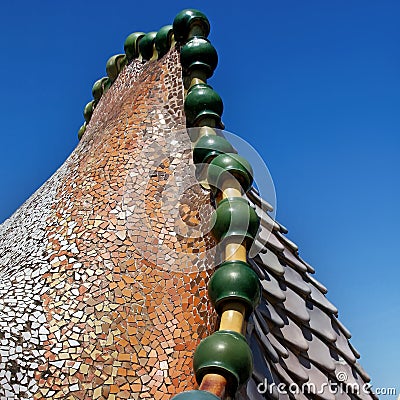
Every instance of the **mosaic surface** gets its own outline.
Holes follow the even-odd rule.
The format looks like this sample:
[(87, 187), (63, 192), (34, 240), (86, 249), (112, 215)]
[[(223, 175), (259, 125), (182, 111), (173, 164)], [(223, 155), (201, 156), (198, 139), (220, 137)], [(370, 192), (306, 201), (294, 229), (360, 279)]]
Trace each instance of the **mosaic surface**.
[[(214, 331), (218, 321), (207, 299), (207, 283), (214, 264), (213, 239), (199, 228), (197, 234), (193, 235), (205, 214), (210, 214), (211, 196), (196, 183), (180, 193), (180, 180), (194, 173), (191, 152), (176, 146), (176, 152), (164, 155), (158, 150), (175, 144), (179, 135), (171, 139), (171, 134), (184, 128), (182, 75), (178, 51), (173, 49), (161, 60), (144, 64), (136, 60), (125, 68), (97, 106), (82, 140), (66, 162), (0, 229), (0, 399), (169, 399), (176, 393), (195, 387), (192, 368), (192, 357), (199, 340)], [(264, 298), (247, 325), (247, 336), (254, 354), (255, 368), (252, 378), (236, 398), (253, 400), (271, 398), (371, 399), (371, 393), (342, 391), (336, 395), (327, 390), (316, 393), (323, 383), (333, 382), (344, 388), (355, 383), (361, 386), (370, 379), (357, 362), (359, 355), (349, 342), (350, 334), (337, 318), (337, 309), (325, 298), (326, 288), (312, 277), (314, 269), (299, 257), (296, 245), (286, 238), (286, 229), (271, 219), (266, 210), (270, 206), (252, 190), (247, 197), (262, 219), (262, 227), (255, 244), (260, 253), (248, 261), (261, 278)], [(317, 390), (295, 396), (278, 393), (277, 384), (314, 383)], [(265, 382), (275, 388), (263, 394), (256, 387)]]
[[(206, 259), (189, 271), (178, 268), (189, 263), (184, 254), (194, 252), (203, 252), (214, 243), (209, 236), (190, 241), (171, 235), (171, 229), (157, 212), (159, 208), (157, 195), (163, 191), (167, 175), (180, 165), (192, 163), (190, 151), (160, 162), (158, 153), (151, 162), (149, 150), (142, 158), (143, 147), (149, 149), (154, 141), (162, 146), (171, 131), (185, 127), (183, 111), (183, 91), (178, 53), (174, 50), (160, 61), (144, 65), (136, 61), (129, 65), (102, 99), (95, 111), (84, 137), (64, 166), (15, 214), (1, 228), (1, 264), (2, 268), (0, 330), (1, 346), (0, 398), (25, 398), (128, 399), (169, 399), (171, 395), (193, 385), (191, 358), (198, 341), (214, 329), (216, 318), (206, 299), (206, 284), (212, 271), (199, 264), (211, 261)], [(196, 222), (197, 206), (209, 201), (209, 194), (198, 186), (183, 194), (180, 210), (182, 220)], [(174, 273), (155, 265), (159, 239), (181, 257), (169, 259)], [(136, 218), (149, 219), (147, 232), (138, 228)], [(144, 199), (135, 195), (144, 187)]]

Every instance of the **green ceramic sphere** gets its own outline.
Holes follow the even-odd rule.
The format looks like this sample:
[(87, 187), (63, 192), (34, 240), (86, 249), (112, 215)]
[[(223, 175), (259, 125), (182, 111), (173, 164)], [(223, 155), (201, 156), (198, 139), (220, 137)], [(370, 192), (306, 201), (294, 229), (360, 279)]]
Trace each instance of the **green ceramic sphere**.
[(108, 76), (112, 83), (113, 82), (114, 82), (120, 72), (124, 67), (125, 66), (127, 61), (126, 56), (125, 54), (118, 54), (109, 58), (106, 65), (106, 71)]
[(220, 125), (221, 117), (223, 110), (223, 105), (222, 100), (218, 94), (218, 93), (213, 90), (212, 87), (206, 84), (196, 84), (189, 89), (184, 104), (184, 109), (186, 116), (187, 122), (189, 126), (195, 126), (204, 118), (211, 118), (216, 121), (216, 125)]
[(142, 37), (139, 43), (139, 51), (142, 56), (144, 60), (150, 60), (153, 55), (153, 47), (155, 39), (157, 32), (150, 32), (148, 33)]
[(188, 75), (191, 71), (200, 70), (205, 73), (207, 78), (211, 77), (218, 63), (218, 56), (215, 49), (207, 39), (199, 37), (194, 37), (185, 44), (181, 49), (180, 58), (184, 73)]
[(86, 130), (86, 121), (80, 128), (78, 132), (78, 139), (81, 140), (82, 136), (83, 136)]
[(86, 123), (90, 123), (89, 122), (93, 113), (94, 107), (94, 101), (90, 101), (92, 102), (87, 103), (84, 109), (83, 116), (84, 114), (84, 118), (86, 122)]
[(218, 314), (221, 314), (224, 304), (233, 301), (242, 303), (246, 308), (246, 316), (250, 315), (258, 304), (261, 296), (261, 291), (259, 279), (257, 275), (248, 264), (242, 261), (227, 261), (222, 264), (214, 273), (211, 278), (208, 287), (209, 297)]
[(244, 192), (246, 192), (251, 188), (253, 181), (253, 171), (251, 166), (247, 160), (237, 154), (231, 153), (224, 154), (221, 154), (214, 158), (210, 164), (208, 171), (208, 183), (212, 186), (214, 193), (221, 189), (224, 179), (228, 178), (233, 176), (240, 184)]
[(172, 398), (171, 400), (220, 400), (220, 398), (209, 392), (200, 390), (191, 390), (193, 391), (184, 392), (177, 395)]
[(259, 229), (260, 221), (255, 211), (249, 204), (247, 200), (241, 197), (233, 197), (231, 198), (226, 198), (219, 203), (217, 209), (212, 215), (211, 223), (213, 237), (219, 242), (231, 238), (239, 239), (243, 242), (250, 243), (254, 240)]
[(143, 32), (134, 32), (127, 37), (124, 44), (124, 50), (128, 61), (138, 58), (139, 54), (139, 43), (141, 39), (146, 34)]
[(169, 50), (171, 46), (172, 41), (173, 33), (172, 25), (169, 25), (162, 27), (156, 34), (154, 43), (158, 54), (158, 58), (160, 58), (164, 56)]
[(100, 99), (104, 91), (104, 87), (105, 83), (110, 79), (106, 77), (103, 77), (95, 82), (92, 88), (92, 94), (95, 101), (96, 102), (98, 102)]
[(175, 40), (180, 43), (185, 43), (192, 36), (196, 36), (207, 37), (210, 31), (210, 24), (206, 16), (201, 12), (197, 10), (193, 9), (187, 9), (180, 12), (175, 18), (173, 24), (173, 28)]
[(103, 88), (103, 94), (107, 92), (111, 86), (112, 85), (112, 81), (108, 78), (104, 83)]
[(221, 330), (202, 340), (195, 351), (193, 363), (197, 382), (200, 384), (203, 378), (207, 374), (218, 374), (225, 377), (228, 383), (228, 391), (234, 392), (250, 378), (253, 367), (252, 353), (244, 337), (239, 333), (232, 331), (225, 331)]
[(194, 147), (193, 152), (193, 160), (195, 164), (205, 163), (209, 163), (212, 159), (221, 154), (230, 153), (236, 152), (231, 144), (223, 137), (216, 135), (209, 135), (201, 137)]

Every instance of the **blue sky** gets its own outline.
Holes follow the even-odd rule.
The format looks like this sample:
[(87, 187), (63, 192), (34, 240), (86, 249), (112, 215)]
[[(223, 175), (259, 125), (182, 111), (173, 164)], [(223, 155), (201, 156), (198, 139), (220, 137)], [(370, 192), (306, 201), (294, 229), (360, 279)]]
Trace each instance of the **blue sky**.
[(399, 242), (400, 210), (399, 168), (400, 86), (399, 26), (400, 2), (387, 0), (287, 1), (227, 1), (131, 2), (73, 1), (68, 2), (38, 1), (3, 2), (0, 28), (2, 92), (0, 99), (2, 142), (0, 160), (0, 222), (7, 217), (56, 170), (77, 144), (77, 131), (83, 120), (82, 109), (91, 98), (91, 84), (105, 73), (105, 64), (110, 55), (122, 52), (124, 39), (130, 32), (156, 30), (172, 21), (176, 13), (184, 8), (195, 7), (205, 12), (213, 25), (210, 39), (219, 52), (220, 62), (211, 83), (224, 100), (225, 110), (223, 119), (228, 130), (244, 138), (258, 150), (270, 169), (277, 192), (277, 219), (289, 228), (289, 237), (299, 245), (301, 255), (317, 269), (316, 277), (329, 288), (328, 298), (339, 308), (341, 321), (353, 332), (352, 344), (362, 353), (361, 363), (373, 378), (374, 387), (400, 387), (400, 293)]

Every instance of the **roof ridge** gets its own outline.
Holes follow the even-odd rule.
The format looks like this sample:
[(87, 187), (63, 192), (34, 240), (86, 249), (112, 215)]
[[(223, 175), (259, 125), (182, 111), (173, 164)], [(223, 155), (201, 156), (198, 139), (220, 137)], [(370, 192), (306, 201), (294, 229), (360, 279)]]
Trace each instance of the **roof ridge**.
[(172, 25), (165, 25), (156, 32), (152, 31), (147, 33), (141, 32), (134, 32), (127, 36), (124, 43), (124, 54), (116, 54), (110, 57), (106, 63), (106, 71), (107, 75), (95, 81), (92, 87), (92, 92), (93, 100), (89, 101), (84, 108), (83, 114), (85, 121), (78, 131), (78, 139), (80, 140), (85, 132), (86, 128), (90, 121), (94, 110), (102, 97), (110, 88), (115, 81), (122, 70), (135, 59), (144, 63), (155, 60), (161, 59), (170, 49), (174, 47), (176, 43), (174, 37)]

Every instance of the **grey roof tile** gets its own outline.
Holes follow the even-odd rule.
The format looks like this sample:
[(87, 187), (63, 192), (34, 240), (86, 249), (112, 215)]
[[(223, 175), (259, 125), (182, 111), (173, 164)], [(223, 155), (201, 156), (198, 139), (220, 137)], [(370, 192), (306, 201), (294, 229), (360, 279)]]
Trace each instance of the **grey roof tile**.
[(257, 309), (263, 317), (267, 319), (272, 324), (275, 326), (279, 327), (283, 327), (284, 326), (284, 322), (277, 312), (274, 306), (265, 302), (262, 302), (257, 308)]
[(334, 324), (332, 325), (336, 325), (339, 330), (346, 336), (346, 338), (350, 339), (352, 336), (351, 332), (341, 323), (339, 319), (335, 317), (333, 320), (334, 320)]
[[(293, 396), (292, 392), (296, 393), (296, 400), (307, 400), (306, 396), (302, 394), (300, 390), (297, 393), (296, 392), (297, 387), (300, 386), (296, 381), (291, 378), (287, 371), (282, 365), (278, 364), (273, 364), (272, 366), (275, 370), (277, 375), (287, 384), (287, 388), (288, 396), (292, 395)], [(287, 397), (281, 397), (283, 398), (281, 399), (285, 398)]]
[(335, 396), (330, 392), (329, 387), (329, 379), (327, 375), (320, 371), (321, 370), (308, 360), (300, 356), (299, 359), (300, 363), (304, 366), (309, 376), (309, 382), (310, 386), (309, 387), (312, 393), (318, 398), (325, 400), (335, 400)]
[[(282, 375), (284, 376), (279, 376), (279, 374), (277, 372), (276, 364), (274, 365), (272, 365), (272, 374), (275, 381), (284, 381), (284, 380), (287, 375), (283, 369), (281, 367), (280, 370), (282, 371)], [(288, 391), (282, 390), (285, 388), (281, 388), (277, 390), (279, 391), (279, 400), (290, 400), (290, 397)]]
[(312, 285), (310, 285), (311, 291), (310, 297), (313, 301), (321, 306), (330, 312), (336, 315), (338, 311), (336, 307), (329, 301), (327, 299), (319, 290)]
[(250, 319), (251, 320), (252, 320), (255, 326), (257, 323), (264, 333), (266, 336), (269, 332), (270, 334), (270, 329), (262, 314), (261, 314), (259, 310), (255, 310), (255, 311)]
[(258, 254), (258, 257), (255, 257), (254, 260), (258, 265), (262, 265), (266, 268), (267, 268), (272, 272), (278, 275), (283, 275), (284, 273), (284, 268), (280, 262), (278, 257), (270, 250), (263, 254), (262, 253)]
[[(272, 374), (270, 364), (265, 358), (264, 354), (259, 351), (260, 345), (258, 341), (255, 336), (251, 336), (249, 344), (253, 354), (254, 367), (251, 380), (255, 384), (266, 383), (266, 386), (273, 384), (279, 383), (275, 381)], [(275, 400), (279, 400), (279, 394), (275, 385), (274, 385), (271, 391), (268, 390), (267, 393), (270, 396), (263, 398), (270, 398)], [(252, 392), (254, 392), (254, 386), (253, 387)], [(257, 392), (257, 385), (255, 389)], [(250, 399), (254, 399), (251, 396)]]
[(275, 231), (280, 231), (281, 229), (280, 225), (270, 216), (266, 210), (262, 208), (257, 205), (254, 205), (255, 207), (256, 212), (260, 218), (260, 224), (269, 230), (270, 232), (274, 230)]
[(360, 375), (364, 380), (367, 383), (371, 381), (371, 379), (370, 377), (361, 365), (357, 362), (354, 365), (354, 367)]
[(299, 256), (300, 261), (305, 264), (308, 270), (311, 274), (314, 274), (315, 273), (315, 269), (308, 263), (305, 261), (300, 257)]
[(266, 273), (265, 275), (265, 279), (261, 280), (261, 285), (263, 290), (267, 295), (272, 296), (278, 300), (279, 301), (284, 301), (286, 298), (285, 293), (282, 291), (278, 282), (271, 274)]
[(280, 227), (280, 232), (285, 233), (283, 234), (287, 234), (288, 233), (288, 229), (283, 225), (279, 222), (277, 220), (276, 222)]
[(328, 289), (322, 284), (312, 276), (308, 274), (306, 274), (307, 277), (310, 282), (316, 287), (324, 294), (326, 294), (328, 293)]
[(262, 226), (261, 226), (258, 232), (257, 239), (260, 243), (264, 244), (266, 247), (270, 248), (279, 252), (283, 252), (285, 248), (283, 244), (278, 240), (274, 234), (274, 233)]
[(305, 358), (309, 358), (312, 362), (328, 372), (333, 372), (335, 369), (335, 365), (332, 359), (328, 346), (313, 334), (312, 334), (310, 330), (303, 328), (304, 337), (305, 337), (308, 343), (309, 348), (307, 352), (303, 353)]
[(248, 258), (247, 263), (248, 261), (248, 263), (256, 273), (258, 275), (259, 279), (265, 279), (265, 268), (263, 268), (258, 264), (251, 258)]
[(307, 272), (307, 268), (298, 258), (294, 256), (292, 252), (285, 248), (283, 252), (284, 260), (294, 268), (300, 272)]
[(280, 360), (280, 364), (285, 368), (289, 375), (293, 376), (296, 381), (300, 381), (301, 383), (306, 382), (308, 381), (309, 377), (307, 372), (303, 366), (300, 363), (297, 356), (292, 352), (288, 349), (288, 356), (286, 359), (282, 359)]
[(283, 292), (286, 299), (284, 300), (283, 305), (286, 311), (291, 314), (292, 317), (301, 321), (302, 322), (308, 322), (310, 319), (305, 303), (305, 300), (291, 289), (287, 286)]
[(282, 328), (278, 329), (272, 331), (278, 338), (290, 344), (295, 348), (301, 351), (308, 351), (308, 344), (303, 335), (302, 331), (298, 325), (289, 317), (285, 316), (283, 319), (285, 324)]
[(259, 206), (263, 208), (264, 210), (273, 211), (273, 206), (261, 197), (260, 196), (257, 190), (256, 190), (253, 186), (247, 194), (248, 198), (254, 203)]
[(333, 327), (335, 330), (337, 335), (337, 339), (335, 343), (335, 347), (340, 354), (351, 364), (353, 364), (356, 362), (356, 358), (349, 345), (349, 343), (347, 339), (341, 331), (335, 327), (335, 323), (333, 323)]
[(274, 336), (275, 335), (271, 333), (267, 335), (270, 342), (275, 349), (281, 356), (282, 358), (286, 358), (289, 356), (288, 349), (280, 343), (278, 339)]
[(358, 359), (362, 356), (360, 354), (357, 350), (352, 344), (351, 342), (348, 342), (350, 348), (356, 358)]
[(268, 337), (269, 329), (267, 324), (259, 313), (255, 313), (253, 317), (254, 328), (256, 333), (259, 340), (263, 345), (266, 353), (270, 358), (272, 362), (278, 362), (279, 357), (271, 343)]
[(248, 256), (249, 258), (253, 258), (257, 256), (258, 254), (262, 254), (267, 252), (267, 250), (264, 244), (259, 241), (259, 238), (256, 237), (256, 238), (253, 242), (248, 252)]
[(291, 250), (297, 253), (298, 249), (298, 247), (294, 242), (289, 239), (284, 235), (279, 232), (276, 232), (275, 234), (277, 238), (290, 248), (291, 248)]
[(288, 266), (284, 265), (283, 267), (285, 272), (284, 273), (284, 278), (286, 283), (291, 286), (296, 288), (301, 294), (308, 295), (311, 293), (311, 289), (310, 289), (308, 284), (304, 281), (303, 277), (295, 270), (292, 268)]
[(308, 301), (306, 304), (308, 312), (310, 316), (309, 327), (312, 331), (325, 338), (329, 342), (335, 342), (337, 339), (337, 335), (333, 328), (332, 329), (331, 317), (323, 311), (316, 305)]

